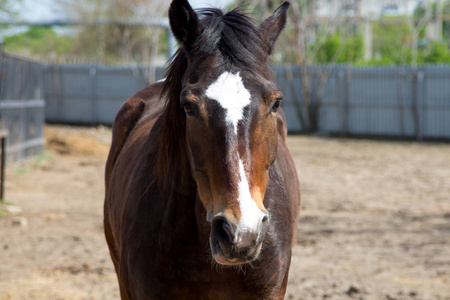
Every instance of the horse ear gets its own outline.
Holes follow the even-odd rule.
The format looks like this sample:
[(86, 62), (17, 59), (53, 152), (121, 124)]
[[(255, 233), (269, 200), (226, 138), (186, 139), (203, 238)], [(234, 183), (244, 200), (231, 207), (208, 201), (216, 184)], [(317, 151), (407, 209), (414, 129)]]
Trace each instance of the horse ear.
[(200, 35), (201, 31), (201, 26), (197, 15), (190, 5), (187, 0), (173, 0), (170, 6), (169, 11), (169, 19), (172, 32), (179, 42), (181, 44), (185, 46), (186, 50), (191, 50), (196, 38)]
[(285, 26), (287, 18), (287, 11), (290, 5), (290, 2), (285, 2), (275, 10), (273, 14), (262, 22), (259, 27), (263, 33), (269, 40), (272, 48), (278, 37)]

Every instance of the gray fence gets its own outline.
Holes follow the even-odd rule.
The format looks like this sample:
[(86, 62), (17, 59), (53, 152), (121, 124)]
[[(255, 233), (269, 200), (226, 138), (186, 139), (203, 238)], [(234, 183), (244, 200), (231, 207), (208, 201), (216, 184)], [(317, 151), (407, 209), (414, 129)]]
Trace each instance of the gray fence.
[[(416, 71), (408, 67), (354, 67), (342, 65), (333, 67), (327, 66), (314, 66), (307, 69), (310, 87), (310, 99), (306, 102), (302, 88), (301, 69), (297, 66), (275, 66), (273, 69), (284, 94), (283, 106), (286, 113), (290, 132), (299, 132), (312, 131), (324, 134), (401, 137), (422, 139), (433, 138), (450, 139), (450, 65), (440, 66), (421, 66)], [(77, 65), (75, 66), (46, 66), (44, 73), (46, 108), (46, 120), (53, 122), (92, 124), (111, 124), (117, 111), (127, 98), (147, 84), (145, 68), (110, 67)], [(156, 80), (162, 77), (162, 69), (156, 69)]]
[[(302, 72), (298, 66), (273, 66), (278, 82), (284, 93), (284, 106), (290, 132), (316, 132), (324, 134), (401, 137), (421, 139), (450, 139), (450, 65), (443, 66), (422, 66), (415, 70), (408, 67), (375, 67), (365, 68), (346, 66), (314, 66), (307, 69), (305, 73), (309, 80), (309, 97), (305, 97), (305, 91), (302, 86)], [(18, 161), (43, 150), (44, 142), (43, 133), (44, 119), (50, 122), (85, 124), (112, 124), (118, 110), (126, 99), (147, 85), (150, 70), (142, 67), (110, 67), (94, 65), (51, 65), (43, 66), (42, 64), (0, 52), (0, 129), (6, 129), (9, 134), (7, 145), (8, 161)], [(153, 71), (155, 80), (162, 78), (163, 70), (159, 68)]]
[[(110, 67), (94, 65), (50, 65), (45, 67), (44, 76), (44, 83), (45, 91), (44, 96), (46, 100), (46, 120), (50, 122), (84, 124), (92, 125), (99, 124), (104, 124), (111, 125), (117, 112), (125, 100), (148, 84), (149, 72), (153, 71), (143, 67)], [(162, 73), (162, 68), (157, 68), (154, 75), (157, 80), (161, 79)]]
[(4, 53), (0, 51), (0, 129), (8, 131), (7, 146), (6, 145), (7, 161), (20, 161), (31, 155), (39, 153), (43, 150), (44, 146), (43, 130), (45, 118), (45, 104), (42, 91), (43, 87), (42, 82), (43, 68), (41, 64), (36, 62), (16, 57), (10, 54)]
[(304, 93), (301, 82), (301, 70), (298, 66), (274, 67), (277, 80), (283, 91), (285, 100), (283, 104), (287, 117), (290, 131), (301, 132), (311, 128), (306, 128), (308, 119), (314, 119), (314, 131), (325, 134), (395, 137), (423, 139), (450, 139), (450, 65), (443, 66), (422, 66), (415, 70), (408, 67), (363, 67), (337, 66), (332, 69), (328, 66), (314, 66), (309, 68), (307, 73), (309, 78), (310, 104), (305, 101)]

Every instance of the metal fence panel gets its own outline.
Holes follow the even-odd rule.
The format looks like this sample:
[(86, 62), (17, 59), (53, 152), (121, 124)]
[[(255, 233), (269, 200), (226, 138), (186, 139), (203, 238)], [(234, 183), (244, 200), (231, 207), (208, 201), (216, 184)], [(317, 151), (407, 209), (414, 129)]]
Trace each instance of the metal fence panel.
[(423, 120), (423, 134), (425, 137), (444, 138), (450, 138), (450, 68), (446, 67), (439, 66), (435, 67), (428, 67), (424, 68), (423, 89), (423, 97), (422, 110), (424, 111)]
[(7, 144), (6, 149), (8, 162), (15, 162), (23, 160), (30, 156), (35, 155), (43, 151), (44, 147), (44, 134), (43, 130), (45, 119), (44, 111), (45, 107), (42, 82), (43, 68), (40, 63), (17, 57), (0, 51), (0, 129), (8, 131)]
[(17, 57), (10, 54), (0, 51), (0, 70), (1, 74), (0, 83), (0, 101), (5, 99), (14, 100), (19, 100), (42, 99), (42, 65), (37, 62)]
[[(356, 67), (345, 65), (332, 66), (328, 65), (311, 66), (305, 71), (298, 66), (287, 65), (272, 67), (279, 85), (283, 91), (284, 97), (283, 106), (288, 122), (289, 132), (303, 132), (309, 130), (305, 126), (313, 110), (317, 109), (317, 124), (315, 131), (326, 134), (377, 136), (406, 137), (411, 138), (450, 138), (450, 84), (450, 66), (423, 66), (416, 70), (403, 66), (377, 67)], [(137, 91), (146, 86), (145, 68), (95, 66), (91, 65), (71, 66), (46, 66), (44, 74), (47, 121), (56, 122), (94, 124), (111, 124), (117, 112), (125, 100)], [(309, 107), (304, 98), (305, 87), (302, 86), (302, 77), (308, 76), (310, 100), (313, 105)], [(162, 69), (157, 69), (156, 78), (162, 78)]]
[[(319, 108), (319, 120), (318, 129), (320, 133), (339, 132), (344, 123), (343, 112), (345, 109), (340, 101), (343, 93), (345, 92), (342, 85), (343, 80), (345, 76), (343, 72), (333, 72), (332, 70), (324, 86), (323, 97), (321, 100), (321, 104)], [(314, 71), (315, 82), (320, 80), (317, 70)], [(314, 95), (319, 95), (318, 91), (311, 94)], [(318, 90), (319, 86), (316, 87)]]
[(349, 109), (348, 114), (349, 122), (348, 133), (360, 135), (364, 134), (375, 135), (400, 135), (399, 116), (403, 109), (398, 104), (397, 98), (398, 94), (398, 84), (397, 79), (398, 75), (395, 69), (390, 68), (374, 69), (360, 68), (351, 71), (351, 78), (347, 78), (349, 89)]
[(283, 102), (282, 106), (285, 113), (289, 128), (295, 129), (297, 131), (302, 131), (302, 128), (300, 120), (299, 114), (303, 115), (303, 111), (296, 101), (297, 101), (298, 96), (302, 94), (302, 88), (298, 81), (301, 75), (300, 73), (300, 69), (298, 66), (288, 65), (282, 66), (274, 66), (272, 69), (276, 77), (277, 83), (281, 89), (283, 93)]
[[(147, 81), (145, 78), (146, 70), (141, 67), (136, 68), (128, 67), (111, 67), (91, 65), (50, 65), (45, 68), (44, 73), (45, 98), (47, 102), (46, 116), (46, 120), (50, 122), (55, 122), (85, 124), (104, 124), (111, 125), (116, 114), (126, 99), (147, 85)], [(163, 70), (159, 67), (156, 71), (156, 78), (161, 79)]]
[[(326, 134), (401, 137), (420, 139), (427, 138), (450, 138), (450, 81), (450, 65), (437, 66), (433, 65), (422, 66), (415, 70), (407, 66), (371, 67), (356, 67), (344, 65), (338, 65), (333, 67), (327, 66), (310, 66), (307, 70), (311, 103), (318, 105), (318, 112), (317, 131)], [(290, 111), (287, 115), (290, 132), (299, 132), (304, 131), (299, 115), (305, 120), (307, 112), (302, 87), (302, 73), (300, 68), (291, 67), (292, 71), (287, 67), (278, 67), (274, 67), (278, 83), (282, 88), (285, 95), (284, 108)], [(295, 113), (300, 108), (301, 113)]]

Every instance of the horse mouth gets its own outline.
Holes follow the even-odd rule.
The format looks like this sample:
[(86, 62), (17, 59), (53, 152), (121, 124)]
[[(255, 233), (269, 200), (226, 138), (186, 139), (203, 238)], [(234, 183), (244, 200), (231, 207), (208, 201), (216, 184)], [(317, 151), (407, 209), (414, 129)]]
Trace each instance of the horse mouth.
[(212, 253), (213, 258), (218, 264), (228, 266), (242, 265), (245, 264), (250, 263), (257, 259), (261, 251), (262, 243), (258, 245), (255, 244), (251, 246), (243, 248), (238, 248), (234, 246), (225, 246), (221, 244), (218, 240), (213, 237), (210, 237), (210, 245)]

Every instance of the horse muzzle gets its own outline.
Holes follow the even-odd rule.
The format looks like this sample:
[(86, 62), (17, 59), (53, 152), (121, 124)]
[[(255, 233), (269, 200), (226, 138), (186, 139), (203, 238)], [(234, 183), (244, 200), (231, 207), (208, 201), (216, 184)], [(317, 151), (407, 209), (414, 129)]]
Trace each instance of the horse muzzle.
[(252, 262), (257, 259), (262, 249), (262, 245), (269, 223), (267, 214), (263, 214), (261, 218), (256, 223), (252, 228), (241, 224), (237, 224), (228, 219), (225, 215), (218, 215), (214, 217), (211, 223), (210, 245), (211, 247), (213, 257), (217, 263), (224, 265), (238, 265)]

